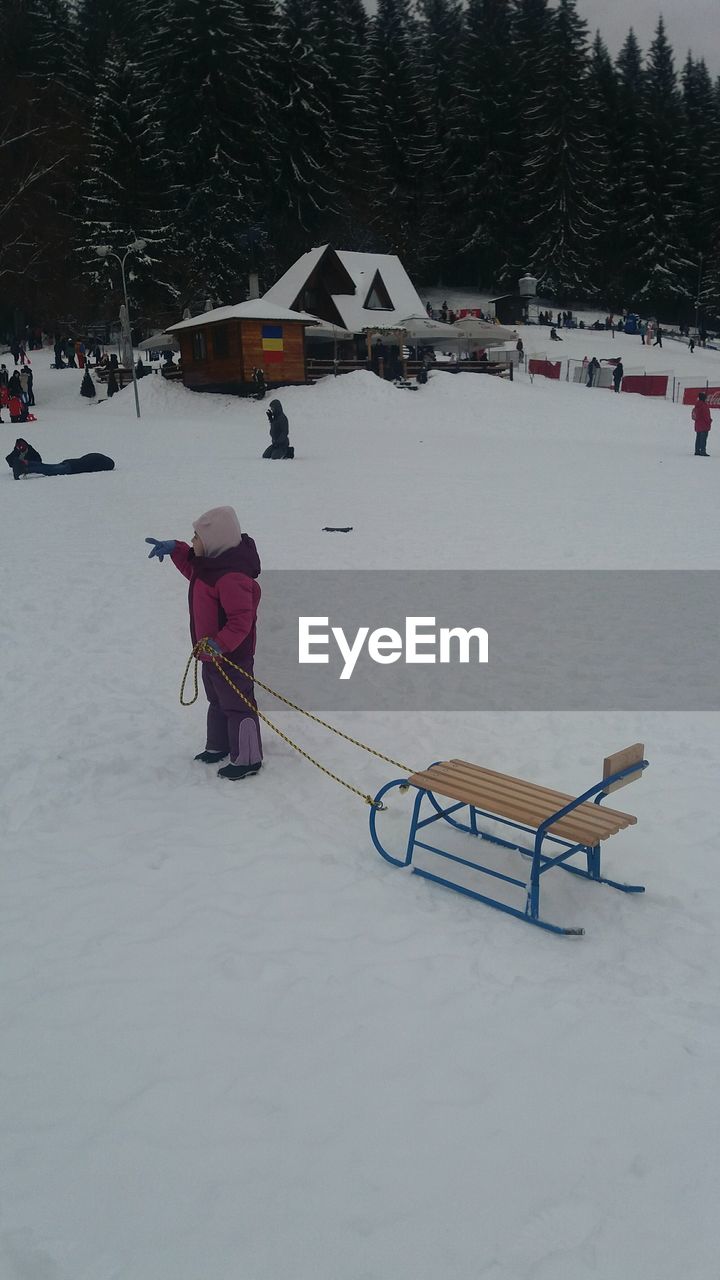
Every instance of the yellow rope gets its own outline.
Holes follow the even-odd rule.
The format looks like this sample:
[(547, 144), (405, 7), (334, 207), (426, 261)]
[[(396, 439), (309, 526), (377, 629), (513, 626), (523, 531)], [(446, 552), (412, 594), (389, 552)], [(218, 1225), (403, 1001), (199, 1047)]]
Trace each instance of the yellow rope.
[[(373, 798), (328, 769), (305, 751), (259, 710), (255, 702), (248, 698), (230, 678), (220, 664), (220, 659), (229, 666), (290, 708), (305, 716), (317, 724), (370, 754), (397, 767), (407, 774), (416, 772), (409, 767), (379, 752), (347, 734), (294, 703), (261, 681), (224, 655), (217, 655), (207, 647), (204, 640), (200, 640), (194, 647), (187, 662), (181, 683), (180, 696), (181, 706), (192, 706), (198, 698), (198, 671), (199, 653), (205, 653), (210, 657), (215, 668), (249, 708), (288, 745), (326, 775), (373, 807), (384, 808), (383, 804), (377, 806)], [(191, 701), (185, 701), (184, 694), (188, 673), (194, 658), (194, 692)]]

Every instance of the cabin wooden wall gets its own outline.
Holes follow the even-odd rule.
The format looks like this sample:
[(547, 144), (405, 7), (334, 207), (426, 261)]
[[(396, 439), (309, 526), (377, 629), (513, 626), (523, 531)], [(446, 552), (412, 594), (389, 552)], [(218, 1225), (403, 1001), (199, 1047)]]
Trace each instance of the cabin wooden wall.
[[(252, 385), (253, 368), (263, 368), (267, 383), (306, 383), (304, 327), (300, 322), (284, 322), (275, 326), (282, 330), (282, 351), (267, 352), (263, 347), (262, 329), (268, 322), (249, 320), (230, 320), (223, 326), (212, 325), (198, 326), (206, 335), (207, 359), (196, 361), (193, 354), (193, 333), (198, 330), (182, 331), (177, 335), (180, 343), (184, 384), (191, 388), (219, 385)], [(228, 332), (228, 356), (215, 359), (213, 347), (213, 330), (224, 326)]]
[(254, 367), (263, 368), (267, 382), (306, 383), (304, 327), (300, 322), (288, 322), (278, 323), (276, 327), (282, 330), (282, 342), (283, 350), (269, 352), (263, 349), (262, 331), (268, 322), (242, 320), (243, 380), (251, 382)]

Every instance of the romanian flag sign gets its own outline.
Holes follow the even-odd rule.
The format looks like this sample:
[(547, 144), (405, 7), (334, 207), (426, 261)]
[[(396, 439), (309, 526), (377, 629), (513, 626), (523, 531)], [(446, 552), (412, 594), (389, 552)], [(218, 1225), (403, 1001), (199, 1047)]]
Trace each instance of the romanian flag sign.
[(284, 351), (283, 330), (281, 325), (262, 325), (261, 334), (264, 363), (269, 364), (282, 362)]

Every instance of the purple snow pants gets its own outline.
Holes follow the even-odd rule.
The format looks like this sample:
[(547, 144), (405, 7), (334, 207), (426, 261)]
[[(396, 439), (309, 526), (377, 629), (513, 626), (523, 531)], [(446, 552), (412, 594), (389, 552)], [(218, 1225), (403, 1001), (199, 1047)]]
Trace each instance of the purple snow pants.
[[(203, 663), (202, 678), (208, 700), (206, 751), (229, 751), (231, 763), (238, 765), (256, 764), (262, 761), (263, 757), (258, 717), (242, 700), (213, 666)], [(254, 689), (253, 682), (231, 669), (229, 675), (235, 685), (254, 702)], [(242, 665), (249, 673), (253, 671), (253, 657), (243, 660)]]

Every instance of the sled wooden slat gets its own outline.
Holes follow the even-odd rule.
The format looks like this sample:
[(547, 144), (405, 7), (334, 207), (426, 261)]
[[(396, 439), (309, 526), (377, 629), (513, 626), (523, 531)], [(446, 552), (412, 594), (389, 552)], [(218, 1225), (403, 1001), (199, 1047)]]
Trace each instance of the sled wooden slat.
[[(439, 795), (465, 803), (491, 814), (522, 823), (535, 829), (560, 809), (574, 800), (573, 796), (459, 760), (440, 763), (410, 777), (411, 784)], [(579, 843), (593, 845), (636, 823), (636, 817), (623, 812), (602, 808), (590, 802), (580, 806), (548, 828), (549, 832)]]

